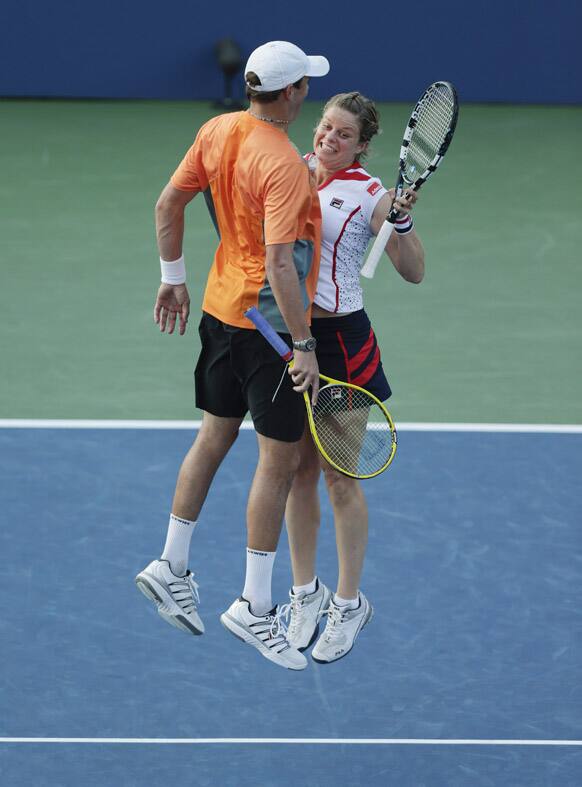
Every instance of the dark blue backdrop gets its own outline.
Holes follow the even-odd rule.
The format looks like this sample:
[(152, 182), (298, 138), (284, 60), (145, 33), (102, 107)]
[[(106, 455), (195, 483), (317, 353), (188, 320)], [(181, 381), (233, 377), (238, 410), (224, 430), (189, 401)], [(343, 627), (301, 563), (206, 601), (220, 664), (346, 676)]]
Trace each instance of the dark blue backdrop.
[(0, 37), (0, 96), (21, 96), (209, 99), (223, 96), (223, 80), (214, 61), (213, 44), (227, 35), (236, 38), (245, 56), (257, 45), (271, 39), (292, 40), (310, 52), (328, 55), (333, 67), (329, 77), (313, 82), (312, 97), (318, 99), (343, 90), (359, 89), (378, 100), (414, 100), (426, 83), (443, 78), (455, 82), (464, 101), (544, 103), (582, 103), (582, 61), (576, 37), (582, 25), (582, 6), (575, 0), (557, 0), (551, 4), (537, 0), (446, 0), (440, 3), (424, 0), (402, 5), (406, 13), (398, 14), (398, 4), (375, 0), (362, 7), (349, 3), (315, 4), (307, 0), (284, 3), (226, 0), (216, 4), (191, 0), (103, 0), (99, 3), (26, 0), (4, 6)]

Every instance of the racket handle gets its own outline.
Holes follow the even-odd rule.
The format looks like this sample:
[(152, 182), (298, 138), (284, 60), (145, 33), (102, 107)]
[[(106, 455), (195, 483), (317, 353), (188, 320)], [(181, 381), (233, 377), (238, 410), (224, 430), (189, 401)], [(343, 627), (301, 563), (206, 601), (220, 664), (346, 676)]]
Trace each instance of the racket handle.
[(386, 244), (394, 229), (394, 224), (387, 220), (383, 224), (376, 238), (368, 256), (363, 266), (360, 271), (361, 275), (369, 279), (373, 278), (378, 264), (384, 252)]
[(252, 322), (263, 336), (272, 346), (285, 361), (290, 361), (293, 357), (293, 352), (285, 342), (276, 332), (264, 316), (260, 313), (256, 307), (250, 307), (243, 315)]

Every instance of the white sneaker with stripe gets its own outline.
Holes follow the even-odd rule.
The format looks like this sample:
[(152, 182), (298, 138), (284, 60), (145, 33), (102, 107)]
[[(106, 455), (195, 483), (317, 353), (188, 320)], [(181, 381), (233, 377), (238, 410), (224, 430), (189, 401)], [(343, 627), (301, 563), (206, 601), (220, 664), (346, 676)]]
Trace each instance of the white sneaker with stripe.
[(135, 581), (138, 588), (144, 595), (155, 603), (158, 609), (158, 614), (168, 623), (191, 634), (200, 635), (204, 633), (205, 627), (197, 612), (199, 604), (198, 584), (194, 580), (194, 575), (188, 570), (184, 576), (177, 576), (172, 572), (169, 562), (165, 560), (154, 560), (141, 572), (136, 576)]
[(359, 604), (357, 608), (353, 609), (337, 606), (332, 598), (327, 611), (327, 621), (325, 629), (315, 646), (311, 655), (314, 660), (321, 663), (329, 663), (337, 660), (347, 655), (352, 648), (358, 635), (364, 627), (371, 619), (373, 615), (373, 608), (364, 595), (358, 592)]
[(288, 640), (298, 650), (303, 651), (313, 643), (319, 633), (319, 621), (323, 613), (328, 607), (332, 594), (330, 590), (317, 579), (315, 593), (307, 594), (303, 592), (295, 595), (291, 589), (289, 593), (290, 601), (290, 617), (288, 631)]
[(283, 620), (289, 613), (289, 605), (276, 607), (264, 616), (256, 616), (251, 613), (249, 602), (241, 596), (234, 601), (227, 611), (222, 614), (220, 619), (225, 628), (241, 640), (254, 647), (266, 658), (278, 665), (293, 670), (301, 670), (306, 668), (307, 660), (298, 650), (289, 643), (285, 626)]

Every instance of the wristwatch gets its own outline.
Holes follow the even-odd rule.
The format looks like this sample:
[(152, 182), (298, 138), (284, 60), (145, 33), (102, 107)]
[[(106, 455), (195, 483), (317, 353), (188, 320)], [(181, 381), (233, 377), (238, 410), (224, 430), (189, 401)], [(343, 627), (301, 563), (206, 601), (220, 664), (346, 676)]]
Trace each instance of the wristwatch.
[(314, 337), (310, 337), (299, 341), (293, 341), (293, 349), (304, 352), (308, 352), (316, 350), (317, 342)]

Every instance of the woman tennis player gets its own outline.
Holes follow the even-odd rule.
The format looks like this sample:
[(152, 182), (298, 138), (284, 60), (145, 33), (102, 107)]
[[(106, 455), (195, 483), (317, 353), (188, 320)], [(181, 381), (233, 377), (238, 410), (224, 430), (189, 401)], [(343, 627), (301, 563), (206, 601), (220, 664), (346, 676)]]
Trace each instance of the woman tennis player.
[[(369, 174), (360, 163), (372, 138), (379, 130), (379, 119), (374, 103), (356, 91), (333, 96), (327, 103), (314, 135), (314, 152), (305, 156), (317, 183), (323, 221), (320, 273), (313, 307), (311, 331), (317, 342), (316, 352), (321, 374), (365, 387), (384, 402), (391, 393), (382, 365), (375, 335), (363, 306), (360, 273), (369, 239), (377, 234), (392, 206), (395, 190), (386, 190), (379, 179)], [(372, 606), (359, 588), (367, 541), (368, 518), (366, 501), (359, 481), (339, 473), (320, 458), (307, 428), (301, 446), (301, 463), (286, 506), (286, 520), (290, 546), (294, 584), (290, 593), (291, 609), (288, 638), (295, 647), (303, 651), (316, 639), (320, 615), (327, 613), (326, 627), (313, 649), (312, 656), (317, 662), (332, 662), (346, 655), (351, 649), (359, 633), (372, 616)], [(395, 204), (402, 213), (386, 246), (386, 252), (397, 271), (407, 281), (419, 284), (424, 274), (424, 251), (409, 215), (417, 194), (404, 192)], [(334, 595), (316, 576), (315, 561), (320, 514), (317, 482), (322, 468), (334, 513), (339, 569), (337, 589)]]

